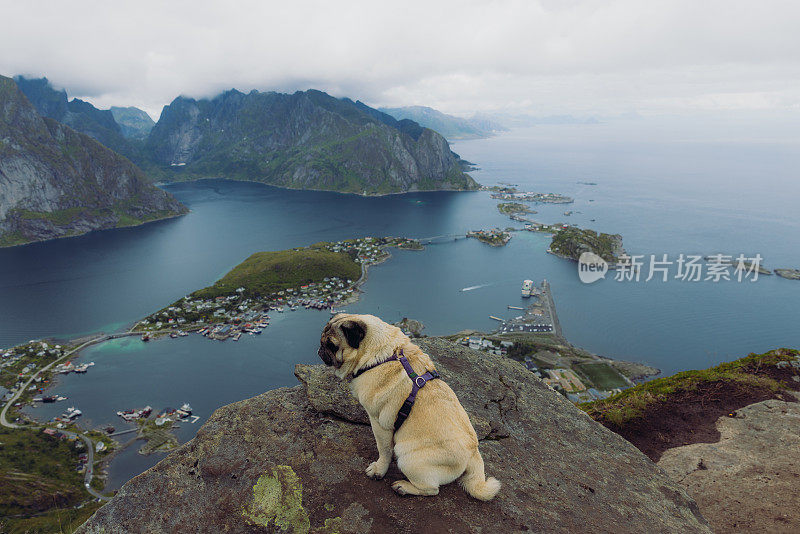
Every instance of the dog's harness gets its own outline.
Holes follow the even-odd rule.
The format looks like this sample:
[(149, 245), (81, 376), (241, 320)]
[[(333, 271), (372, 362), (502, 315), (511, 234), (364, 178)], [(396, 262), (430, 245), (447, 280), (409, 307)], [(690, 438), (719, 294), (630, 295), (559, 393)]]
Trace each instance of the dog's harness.
[(359, 370), (353, 376), (354, 379), (366, 372), (384, 363), (391, 361), (399, 361), (409, 377), (412, 381), (412, 391), (401, 407), (396, 418), (394, 426), (396, 432), (409, 416), (418, 392), (429, 380), (441, 378), (437, 371), (428, 371), (421, 375), (417, 375), (414, 371), (408, 360), (403, 354), (403, 350), (400, 349), (398, 358), (397, 354), (393, 354), (390, 358)]

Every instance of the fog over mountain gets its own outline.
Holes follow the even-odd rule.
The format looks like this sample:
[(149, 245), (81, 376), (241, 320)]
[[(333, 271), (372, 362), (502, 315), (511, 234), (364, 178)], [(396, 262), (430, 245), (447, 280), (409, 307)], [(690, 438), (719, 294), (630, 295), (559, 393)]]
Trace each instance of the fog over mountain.
[(711, 111), (797, 111), (800, 107), (800, 63), (798, 59), (800, 4), (787, 0), (756, 2), (712, 0), (700, 3), (681, 0), (538, 1), (408, 2), (386, 6), (364, 1), (341, 3), (302, 1), (287, 3), (245, 1), (232, 4), (199, 0), (165, 2), (145, 0), (132, 4), (97, 1), (73, 3), (0, 1), (6, 24), (0, 38), (2, 49), (15, 51), (0, 56), (0, 74), (47, 75), (54, 85), (101, 108), (132, 105), (147, 110), (155, 120), (162, 107), (178, 95), (208, 98), (234, 86), (288, 92), (313, 88), (383, 107), (423, 105), (464, 117), (476, 112), (503, 110), (536, 114), (589, 116), (634, 112), (653, 114)]

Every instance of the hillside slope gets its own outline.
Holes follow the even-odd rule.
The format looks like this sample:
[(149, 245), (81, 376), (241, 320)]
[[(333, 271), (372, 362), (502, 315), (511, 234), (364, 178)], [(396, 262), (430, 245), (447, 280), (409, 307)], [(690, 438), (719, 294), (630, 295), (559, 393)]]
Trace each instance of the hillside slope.
[(717, 532), (737, 532), (792, 533), (800, 530), (800, 498), (796, 489), (800, 471), (795, 452), (800, 446), (800, 406), (796, 390), (800, 389), (800, 350), (778, 349), (762, 354), (754, 354), (704, 370), (685, 371), (672, 376), (646, 382), (612, 397), (582, 406), (592, 417), (630, 441), (651, 458), (696, 499), (701, 511)]
[(40, 116), (12, 79), (0, 76), (0, 247), (79, 234), (98, 229), (128, 226), (185, 213), (187, 209), (167, 193), (151, 185), (140, 170), (127, 159), (106, 148), (96, 141), (52, 119)]
[(365, 194), (382, 194), (407, 191), (447, 189), (468, 190), (477, 188), (475, 181), (461, 171), (466, 166), (451, 150), (442, 136), (411, 121), (400, 121), (358, 102), (334, 98), (322, 92), (312, 90), (291, 94), (251, 92), (247, 94), (231, 90), (211, 99), (177, 98), (163, 110), (160, 119), (149, 135), (146, 145), (148, 157), (159, 166), (164, 179), (179, 180), (208, 177), (220, 177), (253, 180), (288, 188), (329, 190)]
[(444, 380), (455, 390), (476, 428), (487, 473), (500, 479), (504, 486), (493, 501), (486, 503), (470, 498), (456, 483), (444, 486), (436, 497), (397, 497), (389, 486), (402, 476), (393, 463), (385, 480), (370, 480), (363, 471), (376, 455), (374, 439), (363, 410), (352, 397), (346, 383), (336, 379), (325, 366), (298, 365), (295, 373), (304, 385), (276, 390), (217, 410), (193, 439), (152, 468), (127, 483), (110, 503), (101, 508), (78, 532), (297, 532), (301, 533), (488, 532), (711, 532), (706, 522), (686, 493), (629, 443), (595, 423), (539, 381), (519, 363), (500, 357), (473, 351), (440, 339), (423, 339), (418, 343), (432, 356)]

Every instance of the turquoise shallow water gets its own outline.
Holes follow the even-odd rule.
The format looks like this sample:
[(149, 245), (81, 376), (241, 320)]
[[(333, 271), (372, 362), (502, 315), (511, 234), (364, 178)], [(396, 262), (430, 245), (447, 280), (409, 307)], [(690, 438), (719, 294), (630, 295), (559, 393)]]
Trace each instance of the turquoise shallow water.
[[(510, 224), (486, 193), (425, 193), (369, 198), (321, 192), (289, 191), (256, 184), (212, 180), (167, 187), (193, 211), (179, 219), (0, 251), (0, 347), (34, 338), (116, 330), (198, 288), (208, 285), (254, 251), (283, 249), (319, 241), (371, 235), (435, 236)], [(456, 143), (455, 150), (482, 167), (474, 176), (483, 183), (512, 182), (527, 190), (560, 192), (576, 198), (572, 206), (535, 205), (537, 219), (547, 222), (563, 221), (623, 235), (629, 253), (761, 253), (769, 267), (800, 267), (800, 219), (795, 208), (800, 195), (800, 155), (794, 143), (692, 137), (670, 125), (659, 130), (635, 124), (616, 126), (553, 126), (516, 131), (491, 139)], [(550, 241), (546, 235), (520, 233), (504, 248), (491, 248), (471, 239), (432, 245), (422, 252), (394, 251), (392, 260), (371, 269), (362, 299), (347, 310), (375, 314), (392, 321), (406, 316), (422, 320), (429, 335), (446, 334), (466, 328), (489, 329), (497, 324), (487, 316), (511, 317), (508, 305), (520, 305), (519, 289), (522, 278), (549, 279), (565, 335), (575, 344), (607, 356), (646, 362), (668, 373), (700, 367), (778, 346), (800, 346), (799, 282), (763, 276), (757, 283), (615, 282), (609, 278), (589, 286), (579, 282), (575, 264), (544, 253)], [(319, 331), (329, 316), (323, 312), (299, 311), (275, 316), (264, 335), (221, 344), (193, 337), (144, 343), (134, 338), (89, 348), (81, 359), (97, 363), (87, 374), (62, 377), (54, 390), (70, 400), (31, 411), (48, 418), (72, 404), (83, 410), (86, 426), (111, 423), (124, 428), (115, 411), (150, 404), (156, 409), (190, 402), (202, 421), (179, 429), (180, 440), (188, 440), (215, 408), (278, 387), (295, 385), (292, 369), (296, 362), (315, 362)], [(120, 484), (156, 461), (159, 457), (142, 458), (128, 451), (113, 462), (111, 484)], [(580, 212), (565, 218), (564, 209)]]

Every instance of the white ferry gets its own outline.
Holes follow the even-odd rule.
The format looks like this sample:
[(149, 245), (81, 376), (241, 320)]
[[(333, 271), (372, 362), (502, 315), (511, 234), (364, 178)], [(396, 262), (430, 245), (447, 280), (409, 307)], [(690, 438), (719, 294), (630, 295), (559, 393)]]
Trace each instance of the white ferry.
[(531, 296), (531, 292), (533, 285), (533, 281), (528, 279), (527, 279), (523, 281), (521, 293), (522, 297), (527, 298)]

